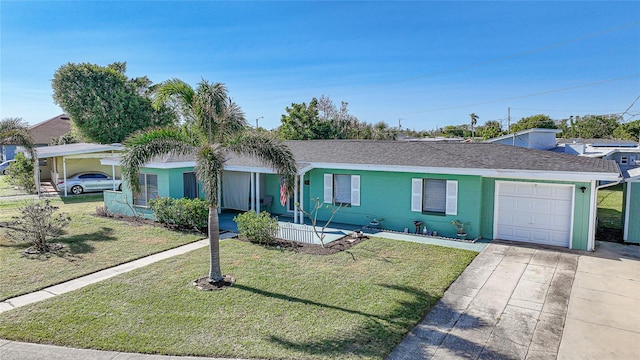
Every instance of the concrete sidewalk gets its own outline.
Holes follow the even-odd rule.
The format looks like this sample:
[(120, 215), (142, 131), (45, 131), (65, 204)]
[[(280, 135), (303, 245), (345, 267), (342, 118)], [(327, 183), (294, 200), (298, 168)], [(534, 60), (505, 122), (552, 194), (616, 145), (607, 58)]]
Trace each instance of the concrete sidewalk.
[(104, 351), (88, 349), (76, 349), (50, 345), (45, 345), (17, 342), (13, 342), (0, 339), (0, 360), (85, 360), (89, 359), (94, 360), (233, 360), (235, 359), (224, 358), (188, 357), (127, 353), (111, 351)]
[[(179, 255), (204, 247), (208, 246), (208, 239), (204, 239), (142, 258), (84, 276), (34, 292), (8, 299), (0, 303), (0, 313), (10, 310), (14, 308), (40, 301), (81, 288), (88, 285), (96, 283), (115, 276), (159, 261), (165, 259)], [(238, 235), (237, 234), (229, 232), (220, 235), (221, 240)]]

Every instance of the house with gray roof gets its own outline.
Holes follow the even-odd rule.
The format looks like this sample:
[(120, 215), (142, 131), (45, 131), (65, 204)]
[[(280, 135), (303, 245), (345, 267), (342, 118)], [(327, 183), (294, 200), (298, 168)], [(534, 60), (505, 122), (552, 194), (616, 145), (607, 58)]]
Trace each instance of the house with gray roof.
[[(32, 136), (34, 145), (38, 147), (48, 146), (51, 142), (52, 138), (57, 138), (71, 131), (71, 122), (69, 117), (65, 113), (33, 125), (28, 128)], [(0, 160), (9, 160), (14, 159), (16, 152), (20, 152), (21, 148), (14, 144), (0, 144)]]
[[(381, 219), (380, 228), (398, 231), (415, 231), (415, 222), (421, 222), (422, 230), (437, 232), (438, 236), (456, 237), (456, 230), (452, 224), (454, 220), (464, 223), (467, 238), (501, 239), (560, 246), (575, 249), (594, 250), (598, 181), (620, 181), (619, 166), (613, 161), (489, 143), (461, 143), (348, 140), (315, 140), (311, 141), (287, 141), (298, 165), (296, 190), (292, 197), (280, 203), (280, 177), (271, 169), (255, 159), (228, 153), (220, 188), (220, 209), (237, 211), (266, 210), (277, 216), (291, 216), (296, 223), (305, 222), (305, 216), (294, 204), (309, 212), (314, 198), (327, 205), (341, 204), (342, 208), (335, 214), (333, 222), (366, 226), (373, 218)], [(111, 212), (131, 215), (134, 208), (152, 217), (147, 205), (149, 199), (168, 196), (177, 198), (202, 196), (193, 172), (195, 161), (191, 158), (168, 157), (147, 162), (139, 176), (142, 186), (141, 194), (132, 194), (126, 183), (122, 192), (105, 191), (105, 204)], [(102, 165), (119, 166), (119, 159), (102, 159)], [(330, 215), (329, 209), (322, 209), (318, 220), (327, 220)]]

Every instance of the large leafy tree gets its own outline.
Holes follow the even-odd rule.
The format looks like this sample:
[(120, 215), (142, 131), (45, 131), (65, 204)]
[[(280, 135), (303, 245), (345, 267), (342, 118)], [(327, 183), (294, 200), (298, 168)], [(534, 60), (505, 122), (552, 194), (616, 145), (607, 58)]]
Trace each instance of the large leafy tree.
[(153, 107), (150, 96), (153, 92), (150, 79), (143, 77), (130, 79), (125, 75), (126, 63), (117, 62), (105, 67), (87, 63), (74, 64), (70, 63), (61, 66), (55, 73), (52, 82), (54, 100), (71, 118), (75, 126), (87, 140), (102, 143), (112, 143), (121, 142), (133, 132), (153, 126), (161, 126), (170, 124), (176, 121), (176, 115), (168, 106)]
[(281, 126), (276, 131), (282, 139), (293, 140), (334, 139), (395, 139), (398, 133), (397, 129), (391, 128), (386, 123), (380, 122), (373, 124), (362, 122), (348, 112), (348, 102), (341, 101), (339, 109), (329, 97), (323, 95), (318, 99), (314, 97), (309, 103), (292, 103), (290, 107), (285, 108), (286, 114), (281, 115)]
[(503, 134), (500, 122), (495, 120), (491, 120), (486, 122), (485, 123), (480, 130), (483, 140), (495, 138), (500, 136), (503, 135)]
[(32, 136), (30, 132), (29, 127), (21, 118), (6, 118), (0, 121), (0, 145), (4, 145), (9, 144), (21, 146), (31, 155), (31, 159), (35, 159), (35, 147)]
[(543, 128), (556, 129), (557, 127), (555, 121), (548, 116), (543, 114), (540, 114), (532, 116), (522, 118), (517, 122), (511, 125), (510, 132), (516, 132), (534, 128)]
[(619, 139), (638, 141), (640, 137), (640, 120), (637, 120), (626, 123), (621, 124), (614, 130), (613, 135), (614, 138)]
[(615, 116), (587, 115), (577, 119), (572, 127), (573, 131), (573, 136), (585, 139), (607, 138), (611, 138), (614, 132), (619, 125), (618, 120), (620, 119)]
[(289, 193), (293, 190), (296, 172), (296, 165), (292, 154), (288, 147), (268, 134), (248, 131), (248, 125), (239, 106), (229, 98), (227, 89), (223, 84), (201, 81), (195, 89), (181, 80), (174, 79), (161, 84), (156, 94), (154, 105), (159, 108), (168, 102), (180, 105), (189, 121), (180, 128), (174, 127), (157, 128), (135, 134), (125, 141), (127, 148), (122, 160), (123, 177), (135, 193), (141, 191), (137, 172), (145, 163), (155, 157), (165, 155), (194, 155), (196, 159), (196, 177), (202, 182), (209, 206), (208, 225), (208, 235), (210, 243), (210, 261), (209, 282), (221, 282), (223, 278), (220, 267), (218, 205), (218, 187), (226, 158), (230, 152), (257, 158), (285, 177)]

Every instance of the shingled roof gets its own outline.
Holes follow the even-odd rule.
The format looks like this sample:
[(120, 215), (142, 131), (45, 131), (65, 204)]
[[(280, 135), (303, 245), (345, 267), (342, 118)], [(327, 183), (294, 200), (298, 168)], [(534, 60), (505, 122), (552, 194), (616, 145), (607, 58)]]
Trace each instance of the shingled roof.
[(49, 144), (52, 138), (57, 138), (69, 132), (71, 128), (70, 118), (66, 114), (62, 114), (29, 127), (35, 144)]
[[(615, 161), (581, 157), (539, 150), (528, 149), (506, 145), (485, 143), (412, 142), (357, 140), (315, 140), (311, 141), (286, 141), (298, 163), (348, 165), (370, 165), (441, 168), (544, 171), (606, 173), (619, 174), (619, 168)], [(238, 166), (255, 166), (260, 164), (253, 159), (231, 156), (227, 164)]]

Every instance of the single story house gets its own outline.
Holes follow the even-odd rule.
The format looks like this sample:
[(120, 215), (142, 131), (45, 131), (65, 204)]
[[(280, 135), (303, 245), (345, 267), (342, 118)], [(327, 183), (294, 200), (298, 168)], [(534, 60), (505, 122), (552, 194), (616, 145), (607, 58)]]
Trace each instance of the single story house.
[[(71, 130), (71, 122), (69, 117), (65, 114), (62, 114), (31, 126), (29, 130), (32, 136), (34, 144), (38, 147), (47, 146), (51, 143), (51, 139), (59, 137), (67, 133)], [(15, 144), (6, 144), (4, 145), (0, 145), (0, 160), (4, 161), (14, 159), (15, 153), (22, 150)]]
[[(619, 168), (614, 161), (586, 158), (497, 144), (347, 140), (316, 140), (312, 141), (286, 141), (299, 165), (295, 193), (284, 206), (280, 204), (280, 178), (273, 170), (254, 159), (229, 154), (222, 178), (219, 200), (221, 209), (254, 210), (267, 210), (274, 214), (293, 216), (295, 222), (303, 223), (305, 215), (293, 204), (299, 203), (301, 208), (308, 212), (313, 198), (327, 204), (343, 204), (332, 221), (345, 224), (366, 225), (373, 219), (382, 219), (381, 228), (399, 231), (414, 231), (414, 221), (421, 221), (428, 230), (437, 231), (439, 235), (455, 237), (457, 232), (451, 222), (455, 220), (465, 223), (468, 238), (502, 239), (561, 246), (575, 249), (594, 250), (595, 238), (598, 181), (621, 181)], [(111, 212), (131, 215), (133, 209), (151, 216), (147, 200), (157, 197), (194, 197), (200, 195), (193, 171), (195, 162), (189, 159), (166, 158), (149, 162), (142, 170), (140, 176), (143, 192), (134, 195), (125, 184), (122, 192), (105, 192), (105, 205)], [(119, 159), (102, 159), (102, 165), (119, 166)], [(318, 216), (320, 220), (327, 220), (330, 215), (326, 208)]]
[(484, 142), (491, 143), (509, 145), (533, 149), (544, 150), (551, 150), (557, 146), (556, 138), (556, 134), (561, 133), (563, 130), (556, 129), (536, 128), (532, 128), (508, 134), (498, 137), (486, 140)]

